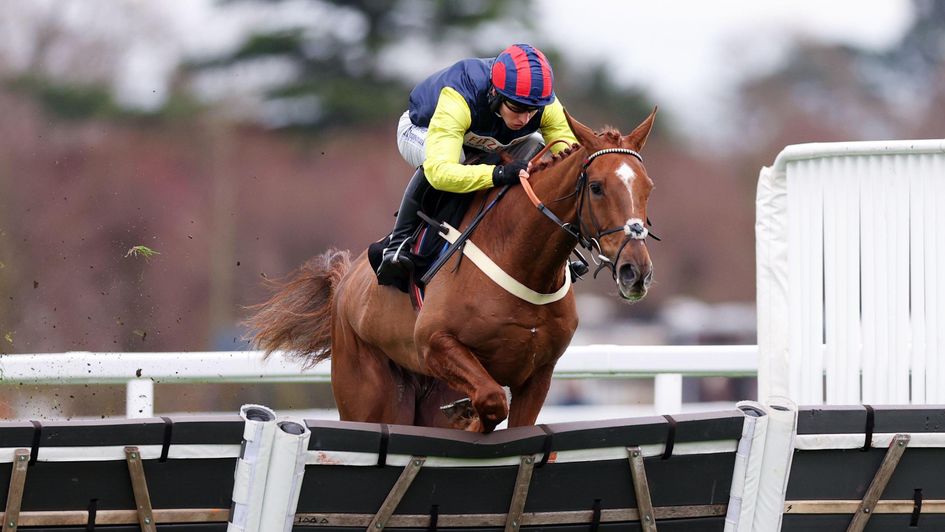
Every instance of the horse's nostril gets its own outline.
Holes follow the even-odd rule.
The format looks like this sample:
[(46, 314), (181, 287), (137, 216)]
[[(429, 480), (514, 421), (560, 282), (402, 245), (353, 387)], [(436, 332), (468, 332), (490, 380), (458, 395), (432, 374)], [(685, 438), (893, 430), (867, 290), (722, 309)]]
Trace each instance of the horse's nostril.
[(620, 269), (620, 277), (622, 282), (628, 284), (633, 284), (637, 279), (639, 274), (636, 266), (632, 264), (624, 264)]

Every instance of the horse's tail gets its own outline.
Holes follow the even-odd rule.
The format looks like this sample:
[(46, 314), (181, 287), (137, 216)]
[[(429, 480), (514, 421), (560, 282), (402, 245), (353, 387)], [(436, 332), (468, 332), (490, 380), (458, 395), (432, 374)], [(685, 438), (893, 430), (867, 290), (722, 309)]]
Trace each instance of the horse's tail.
[(268, 301), (248, 308), (255, 312), (245, 323), (252, 332), (251, 341), (256, 348), (265, 351), (267, 358), (273, 351), (280, 350), (290, 357), (304, 360), (307, 368), (331, 357), (331, 330), (333, 301), (336, 288), (351, 264), (349, 252), (331, 249), (325, 253), (309, 260), (293, 275), (284, 281), (267, 280), (267, 284), (275, 293)]

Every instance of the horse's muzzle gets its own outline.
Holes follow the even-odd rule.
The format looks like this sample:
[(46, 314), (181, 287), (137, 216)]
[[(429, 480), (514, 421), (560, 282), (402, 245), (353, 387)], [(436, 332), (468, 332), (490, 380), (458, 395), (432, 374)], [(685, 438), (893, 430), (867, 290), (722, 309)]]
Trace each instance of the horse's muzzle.
[(631, 263), (625, 263), (619, 266), (617, 274), (617, 284), (622, 298), (631, 302), (637, 301), (644, 298), (652, 282), (653, 273), (651, 264), (647, 263), (643, 266)]

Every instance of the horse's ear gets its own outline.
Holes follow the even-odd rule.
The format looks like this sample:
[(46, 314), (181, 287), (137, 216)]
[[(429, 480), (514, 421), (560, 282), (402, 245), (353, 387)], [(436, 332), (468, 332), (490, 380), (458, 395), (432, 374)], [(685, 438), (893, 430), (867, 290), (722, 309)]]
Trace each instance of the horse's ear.
[(646, 119), (629, 134), (622, 138), (622, 144), (627, 147), (636, 151), (642, 151), (652, 127), (658, 108), (659, 107), (654, 107), (654, 109)]
[(598, 138), (595, 132), (572, 117), (565, 108), (564, 112), (566, 119), (572, 131), (575, 135), (579, 143), (589, 151), (593, 151), (598, 142)]

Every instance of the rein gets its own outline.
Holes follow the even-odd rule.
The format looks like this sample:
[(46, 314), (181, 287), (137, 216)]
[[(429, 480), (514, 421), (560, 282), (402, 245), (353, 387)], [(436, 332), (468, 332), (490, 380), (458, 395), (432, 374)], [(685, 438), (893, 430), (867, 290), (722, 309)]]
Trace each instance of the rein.
[[(511, 186), (505, 185), (496, 196), (485, 208), (481, 208), (479, 212), (469, 225), (434, 262), (428, 269), (426, 273), (419, 279), (419, 284), (425, 286), (439, 270), (451, 257), (455, 252), (465, 244), (469, 237), (485, 216), (509, 190)], [(418, 210), (418, 216), (426, 222), (431, 227), (437, 227), (442, 232), (446, 224), (435, 220)]]
[[(548, 208), (544, 204), (537, 196), (527, 178), (520, 177), (520, 182), (525, 193), (538, 210), (575, 239), (585, 249), (591, 252), (591, 258), (598, 267), (593, 274), (595, 278), (603, 268), (609, 267), (615, 280), (616, 278), (615, 261), (603, 254), (599, 242), (601, 238), (622, 231), (627, 235), (617, 252), (617, 257), (631, 240), (642, 240), (649, 236), (657, 240), (661, 240), (646, 229), (642, 220), (633, 217), (622, 226), (602, 231), (598, 229), (596, 235), (590, 238), (585, 236), (584, 223), (581, 216), (586, 198), (584, 193), (587, 183), (587, 169), (596, 157), (609, 154), (623, 154), (632, 155), (642, 162), (642, 156), (636, 151), (623, 148), (608, 148), (593, 153), (584, 160), (574, 193), (567, 196), (578, 194), (578, 204), (577, 208), (578, 228), (574, 229), (573, 224), (564, 222)], [(466, 244), (470, 235), (479, 224), (483, 218), (509, 190), (510, 186), (506, 185), (486, 207), (482, 209), (463, 232), (455, 236), (444, 253), (439, 256), (424, 275), (417, 282), (421, 285), (426, 285), (452, 255)], [(422, 212), (417, 213), (428, 225), (439, 228), (441, 236), (445, 237), (450, 227), (429, 217)], [(569, 144), (566, 140), (558, 139), (545, 146), (529, 161), (529, 165), (536, 164), (555, 144), (562, 143)], [(586, 267), (589, 263), (576, 248), (574, 252)], [(591, 211), (591, 217), (596, 219)], [(645, 224), (650, 225), (648, 219)]]
[[(594, 278), (604, 267), (609, 267), (615, 280), (616, 276), (615, 261), (603, 254), (599, 241), (604, 237), (621, 231), (626, 235), (615, 256), (620, 255), (631, 240), (643, 240), (649, 236), (657, 240), (656, 235), (651, 234), (645, 226), (644, 221), (638, 218), (631, 218), (622, 226), (604, 230), (598, 228), (594, 236), (588, 238), (582, 215), (585, 203), (587, 182), (587, 169), (596, 158), (610, 154), (623, 154), (632, 156), (643, 162), (642, 156), (636, 151), (624, 148), (606, 148), (595, 152), (586, 157), (577, 180), (575, 192), (578, 196), (576, 213), (578, 226), (575, 230), (572, 224), (564, 222), (548, 208), (536, 195), (527, 178), (520, 177), (520, 182), (528, 197), (538, 210), (563, 230), (576, 239), (579, 245), (590, 252), (592, 259), (598, 267), (594, 273)], [(560, 142), (567, 143), (562, 138), (546, 146), (531, 159), (530, 164), (536, 163), (553, 145)], [(586, 265), (588, 263), (581, 253), (576, 250), (574, 251)], [(596, 219), (591, 211), (592, 218)]]

